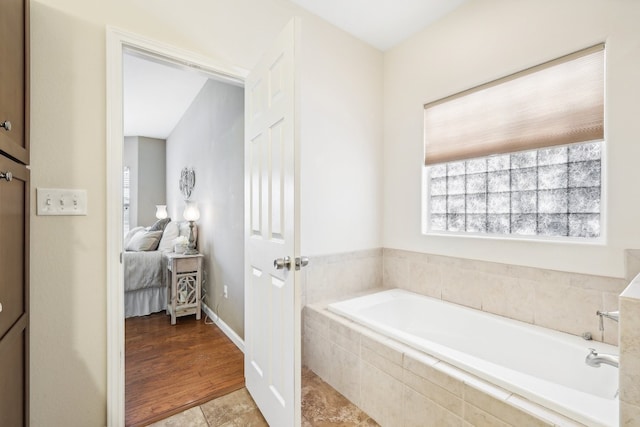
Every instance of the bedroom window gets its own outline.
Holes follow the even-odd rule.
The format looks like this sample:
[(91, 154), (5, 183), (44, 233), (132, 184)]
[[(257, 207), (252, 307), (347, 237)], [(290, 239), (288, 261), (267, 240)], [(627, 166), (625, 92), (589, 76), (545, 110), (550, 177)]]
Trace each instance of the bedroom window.
[(604, 149), (604, 45), (598, 45), (444, 99), (425, 105), (425, 196), (423, 202), (424, 232), (513, 236), (541, 236), (548, 238), (596, 239), (602, 235), (602, 161)]
[(130, 229), (130, 171), (129, 167), (124, 167), (123, 174), (123, 231), (125, 235)]

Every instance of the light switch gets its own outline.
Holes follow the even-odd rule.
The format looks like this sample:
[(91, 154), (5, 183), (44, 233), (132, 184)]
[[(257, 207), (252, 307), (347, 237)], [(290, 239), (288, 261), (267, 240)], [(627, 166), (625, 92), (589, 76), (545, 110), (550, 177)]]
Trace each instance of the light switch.
[(37, 215), (87, 215), (87, 192), (83, 189), (59, 189), (37, 188)]

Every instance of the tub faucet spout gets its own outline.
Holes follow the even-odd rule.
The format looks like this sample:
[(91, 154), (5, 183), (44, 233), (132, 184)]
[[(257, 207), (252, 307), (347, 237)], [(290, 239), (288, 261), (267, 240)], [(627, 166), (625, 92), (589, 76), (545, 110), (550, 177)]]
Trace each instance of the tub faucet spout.
[(619, 366), (619, 357), (614, 355), (608, 354), (600, 354), (594, 349), (590, 347), (590, 353), (586, 356), (585, 361), (587, 365), (592, 367), (599, 368), (603, 364), (609, 365), (618, 368)]

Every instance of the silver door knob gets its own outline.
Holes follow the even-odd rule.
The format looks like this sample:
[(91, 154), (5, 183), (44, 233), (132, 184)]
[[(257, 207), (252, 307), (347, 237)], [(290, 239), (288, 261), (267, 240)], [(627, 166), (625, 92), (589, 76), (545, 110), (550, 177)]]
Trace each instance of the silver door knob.
[(0, 304), (0, 311), (1, 313), (3, 309), (2, 304), (1, 302)]
[(11, 122), (7, 120), (1, 123), (0, 124), (0, 128), (4, 128), (6, 131), (10, 131), (12, 127)]
[(4, 179), (9, 182), (11, 182), (13, 178), (12, 173), (8, 171), (6, 172), (1, 172), (0, 170), (0, 180), (3, 179)]
[(303, 257), (296, 257), (295, 260), (295, 266), (296, 270), (300, 270), (301, 267), (303, 267), (307, 266), (309, 262), (309, 258), (305, 256), (301, 256)]
[(291, 259), (289, 256), (285, 256), (287, 257), (275, 259), (273, 263), (274, 266), (277, 270), (284, 269), (290, 270), (291, 266)]

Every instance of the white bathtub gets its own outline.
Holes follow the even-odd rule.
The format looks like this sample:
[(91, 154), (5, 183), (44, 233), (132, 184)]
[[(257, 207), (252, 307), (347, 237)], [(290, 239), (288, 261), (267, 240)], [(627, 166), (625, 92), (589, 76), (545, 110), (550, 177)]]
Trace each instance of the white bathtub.
[(599, 368), (588, 367), (584, 361), (590, 346), (603, 353), (618, 354), (617, 347), (593, 341), (586, 341), (578, 337), (498, 316), (398, 289), (393, 289), (328, 305), (329, 310), (442, 360), (548, 408), (589, 426), (618, 426), (618, 369), (604, 364)]

